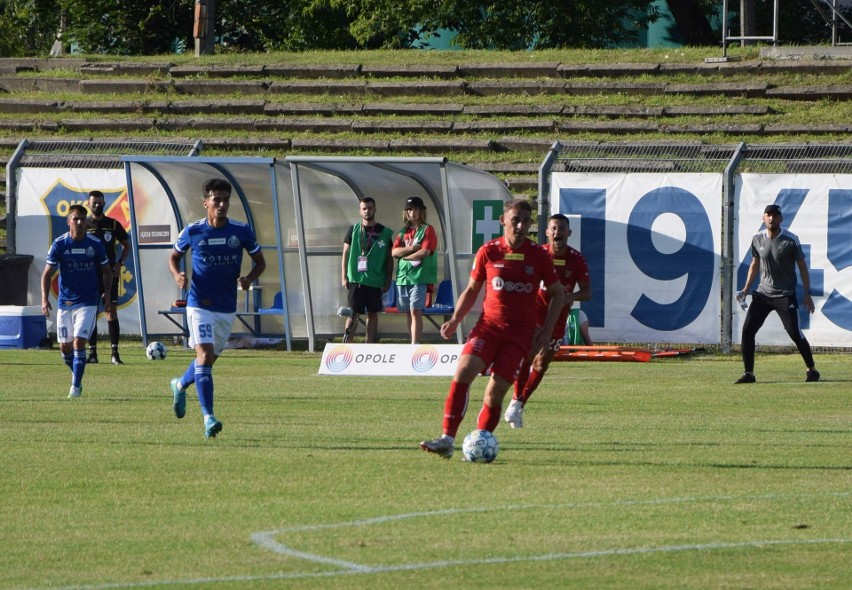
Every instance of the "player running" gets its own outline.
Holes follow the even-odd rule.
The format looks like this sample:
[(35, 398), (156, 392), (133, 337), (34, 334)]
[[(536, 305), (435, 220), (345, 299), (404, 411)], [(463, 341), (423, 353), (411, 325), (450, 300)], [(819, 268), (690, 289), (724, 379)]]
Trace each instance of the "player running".
[[(76, 204), (69, 207), (67, 219), (69, 231), (53, 241), (47, 255), (46, 263), (41, 279), (41, 312), (48, 317), (51, 309), (49, 296), (54, 269), (59, 268), (59, 289), (57, 299), (57, 337), (65, 364), (71, 369), (72, 381), (68, 398), (79, 398), (82, 392), (82, 380), (86, 365), (86, 346), (96, 320), (101, 288), (108, 291), (112, 281), (112, 272), (106, 251), (100, 240), (86, 233), (86, 209), (82, 205)], [(108, 298), (104, 301), (105, 311), (110, 311), (112, 305)], [(102, 277), (102, 285), (97, 284)]]
[[(202, 188), (207, 216), (185, 227), (178, 236), (169, 259), (169, 268), (180, 290), (190, 287), (187, 302), (187, 322), (190, 334), (190, 343), (195, 349), (197, 356), (188, 366), (183, 376), (172, 379), (170, 384), (173, 396), (173, 409), (177, 418), (183, 418), (186, 410), (186, 388), (195, 382), (203, 417), (206, 437), (215, 437), (222, 429), (222, 423), (215, 418), (213, 411), (213, 399), (214, 389), (212, 367), (226, 345), (235, 316), (237, 303), (237, 284), (246, 291), (265, 269), (265, 260), (252, 229), (245, 223), (231, 220), (227, 217), (232, 189), (231, 184), (224, 179), (214, 178), (205, 182)], [(186, 273), (180, 270), (180, 262), (188, 249), (192, 250), (192, 279), (188, 281)], [(251, 270), (246, 276), (240, 276), (244, 248), (254, 262)]]
[[(588, 301), (591, 297), (591, 287), (587, 264), (584, 256), (578, 251), (566, 244), (571, 232), (569, 219), (564, 215), (556, 214), (549, 218), (546, 230), (547, 244), (543, 247), (553, 258), (554, 267), (564, 290), (564, 303), (547, 347), (541, 350), (532, 360), (526, 359), (514, 384), (514, 394), (504, 416), (511, 428), (521, 428), (524, 405), (540, 383), (555, 355), (559, 350), (565, 331), (567, 319), (574, 301)], [(539, 325), (543, 325), (548, 312), (549, 298), (547, 291), (542, 289), (538, 291), (537, 310)], [(574, 290), (579, 284), (579, 292)]]
[[(448, 340), (474, 304), (484, 283), (486, 289), (482, 312), (463, 349), (445, 403), (442, 436), (419, 444), (422, 449), (448, 459), (453, 455), (455, 437), (467, 410), (470, 384), (490, 365), (491, 375), (485, 390), (482, 408), (477, 419), (477, 428), (492, 431), (499, 425), (504, 396), (515, 379), (525, 359), (533, 352), (538, 352), (547, 342), (562, 308), (563, 290), (547, 252), (529, 240), (527, 236), (532, 217), (532, 208), (528, 202), (517, 198), (505, 204), (500, 220), (505, 235), (483, 245), (477, 252), (468, 285), (458, 298), (453, 316), (440, 328), (441, 336)], [(536, 328), (536, 315), (528, 312), (535, 307), (539, 286), (544, 283), (551, 301), (541, 329)]]

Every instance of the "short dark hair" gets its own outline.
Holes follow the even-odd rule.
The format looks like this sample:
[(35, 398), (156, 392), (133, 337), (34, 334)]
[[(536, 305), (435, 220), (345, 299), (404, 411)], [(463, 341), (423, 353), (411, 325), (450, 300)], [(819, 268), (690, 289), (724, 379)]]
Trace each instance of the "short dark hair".
[(509, 201), (504, 204), (503, 212), (506, 213), (512, 210), (517, 209), (521, 209), (526, 211), (532, 214), (532, 207), (529, 202), (525, 199), (516, 198)]
[(74, 204), (69, 207), (68, 212), (68, 217), (75, 213), (81, 214), (87, 216), (89, 211), (81, 204)]
[(375, 206), (375, 199), (371, 197), (367, 196), (359, 198), (359, 203), (371, 203)]
[(101, 191), (97, 190), (93, 190), (88, 193), (88, 197), (93, 197), (103, 199), (104, 195)]
[(551, 215), (548, 219), (548, 221), (553, 220), (564, 221), (570, 228), (570, 221), (568, 217), (563, 214), (559, 213)]
[(222, 178), (210, 178), (203, 183), (202, 187), (202, 191), (205, 198), (213, 191), (224, 191), (230, 194), (232, 190), (232, 185), (226, 180)]

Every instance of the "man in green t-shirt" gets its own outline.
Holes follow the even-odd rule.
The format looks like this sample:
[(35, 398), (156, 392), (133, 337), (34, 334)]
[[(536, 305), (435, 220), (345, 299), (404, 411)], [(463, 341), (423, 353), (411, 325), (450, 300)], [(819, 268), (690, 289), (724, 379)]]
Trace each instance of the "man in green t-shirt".
[(382, 309), (382, 294), (389, 289), (393, 270), (393, 259), (390, 254), (393, 237), (392, 230), (375, 221), (376, 206), (373, 198), (365, 197), (359, 200), (359, 209), (361, 221), (350, 227), (345, 236), (341, 262), (341, 271), (342, 285), (348, 291), (348, 304), (353, 314), (347, 318), (343, 341), (348, 343), (354, 339), (360, 314), (366, 313), (366, 343), (376, 343), (378, 314)]

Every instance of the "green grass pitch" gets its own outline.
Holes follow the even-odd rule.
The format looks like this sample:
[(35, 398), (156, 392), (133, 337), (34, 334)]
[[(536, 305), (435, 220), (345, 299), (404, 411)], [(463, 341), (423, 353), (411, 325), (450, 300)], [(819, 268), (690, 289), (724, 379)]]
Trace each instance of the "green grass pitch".
[(526, 409), (522, 431), (499, 426), (500, 456), (489, 466), (461, 462), (460, 438), (474, 428), (485, 379), (473, 384), (469, 409), (451, 462), (418, 450), (418, 441), (438, 435), (449, 378), (318, 377), (319, 354), (227, 350), (215, 367), (216, 413), (225, 426), (218, 438), (206, 441), (194, 389), (190, 389), (186, 419), (173, 417), (168, 382), (185, 368), (191, 354), (172, 345), (165, 361), (148, 361), (137, 342), (122, 347), (126, 366), (88, 366), (81, 399), (68, 401), (69, 374), (57, 351), (0, 350), (0, 589), (214, 588), (598, 588), (648, 589), (717, 588), (782, 589), (852, 587), (852, 371), (847, 354), (816, 354), (824, 382), (804, 384), (804, 365), (796, 354), (758, 354), (756, 385), (734, 386), (742, 368), (738, 356), (714, 354), (646, 363), (555, 363)]

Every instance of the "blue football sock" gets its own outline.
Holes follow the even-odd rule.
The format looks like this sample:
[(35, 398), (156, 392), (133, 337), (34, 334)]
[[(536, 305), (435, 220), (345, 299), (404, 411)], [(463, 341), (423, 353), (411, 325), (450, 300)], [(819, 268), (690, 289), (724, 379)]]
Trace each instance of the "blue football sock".
[(186, 389), (195, 382), (196, 378), (196, 359), (193, 359), (180, 379), (180, 385), (182, 389)]
[(73, 365), (74, 355), (72, 350), (71, 352), (65, 353), (63, 355), (63, 360), (67, 367), (68, 366), (70, 370), (71, 368), (73, 371)]
[(195, 383), (201, 409), (203, 415), (213, 415), (213, 401), (214, 387), (212, 375), (212, 366), (196, 365), (195, 378)]
[(72, 385), (78, 388), (81, 384), (86, 364), (86, 349), (81, 350), (74, 350), (72, 369)]

